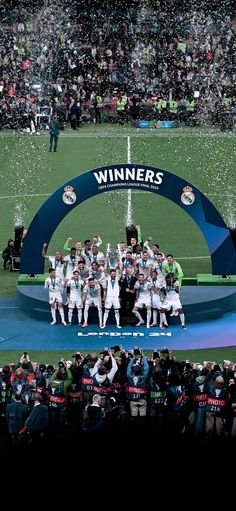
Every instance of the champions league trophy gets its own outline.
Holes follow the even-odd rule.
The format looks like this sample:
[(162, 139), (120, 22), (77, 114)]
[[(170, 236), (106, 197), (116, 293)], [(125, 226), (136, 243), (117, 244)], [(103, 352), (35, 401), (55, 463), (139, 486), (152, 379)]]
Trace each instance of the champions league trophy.
[(110, 243), (108, 243), (107, 246), (107, 250), (106, 255), (108, 262), (108, 266), (111, 270), (112, 267), (114, 269), (117, 265), (117, 258), (118, 252), (116, 249), (112, 249)]
[(137, 241), (138, 237), (138, 234), (136, 226), (133, 224), (129, 224), (131, 225), (126, 226), (126, 230), (127, 246), (130, 246), (131, 244), (131, 238), (136, 238)]

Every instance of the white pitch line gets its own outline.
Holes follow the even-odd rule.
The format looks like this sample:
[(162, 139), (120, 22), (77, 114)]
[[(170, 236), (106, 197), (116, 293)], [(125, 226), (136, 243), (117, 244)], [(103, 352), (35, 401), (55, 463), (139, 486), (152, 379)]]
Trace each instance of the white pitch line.
[(176, 261), (178, 259), (179, 261), (179, 259), (183, 260), (182, 259), (186, 260), (193, 259), (207, 259), (211, 257), (210, 255), (208, 256), (193, 256), (179, 257), (175, 256)]
[(38, 197), (42, 196), (46, 197), (52, 195), (50, 194), (28, 194), (22, 195), (23, 194), (19, 195), (5, 196), (0, 196), (0, 199), (9, 199), (20, 198), (25, 197), (23, 198), (32, 197)]
[[(20, 198), (24, 197), (25, 198), (30, 197), (34, 198), (35, 197), (48, 197), (53, 194), (25, 194), (23, 195), (16, 195), (0, 196), (0, 199), (9, 199)], [(210, 193), (206, 195), (214, 195), (222, 197), (234, 197), (234, 194), (224, 194)], [(146, 192), (146, 190), (132, 190), (132, 194), (145, 194)], [(125, 194), (128, 193), (124, 190), (120, 190), (118, 189), (113, 191), (121, 194)], [(112, 193), (112, 191), (108, 191), (110, 192), (103, 192), (106, 193)]]
[[(49, 196), (53, 194), (51, 193), (28, 193), (30, 194), (20, 195), (2, 195), (1, 194), (0, 199), (18, 199), (24, 197), (51, 197)], [(132, 194), (147, 193), (146, 190), (132, 190)], [(221, 194), (221, 197), (234, 197), (234, 194), (229, 194), (224, 193), (226, 194)], [(124, 193), (128, 193), (124, 190), (112, 190), (115, 192)], [(220, 195), (217, 193), (212, 193), (210, 192), (206, 195)], [(112, 191), (110, 192), (103, 192), (106, 193), (112, 193)]]
[(20, 309), (20, 307), (16, 306), (0, 306), (0, 309)]

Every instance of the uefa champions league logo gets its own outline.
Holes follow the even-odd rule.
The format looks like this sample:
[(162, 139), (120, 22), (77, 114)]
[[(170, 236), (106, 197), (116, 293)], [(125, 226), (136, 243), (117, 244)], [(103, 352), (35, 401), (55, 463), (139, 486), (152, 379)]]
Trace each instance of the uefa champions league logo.
[(71, 186), (66, 186), (64, 189), (64, 194), (63, 192), (62, 198), (63, 202), (68, 205), (73, 205), (76, 201), (77, 197), (75, 192), (73, 191), (73, 187)]
[(183, 188), (183, 192), (181, 196), (181, 200), (184, 205), (189, 206), (193, 204), (195, 200), (195, 196), (193, 192), (192, 193), (192, 188), (188, 186), (187, 186)]

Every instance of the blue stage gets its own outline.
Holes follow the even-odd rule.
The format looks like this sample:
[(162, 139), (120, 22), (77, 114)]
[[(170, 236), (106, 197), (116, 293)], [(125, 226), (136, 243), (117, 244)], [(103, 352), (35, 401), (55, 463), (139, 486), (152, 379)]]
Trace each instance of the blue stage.
[(37, 350), (69, 350), (73, 351), (93, 349), (99, 350), (106, 346), (111, 346), (118, 343), (129, 349), (138, 344), (145, 349), (158, 349), (164, 346), (174, 350), (204, 349), (218, 347), (236, 346), (236, 305), (234, 311), (225, 314), (218, 319), (189, 324), (186, 316), (187, 331), (182, 331), (179, 323), (163, 331), (158, 328), (147, 329), (143, 327), (125, 327), (119, 330), (113, 325), (108, 326), (105, 331), (94, 325), (84, 328), (74, 325), (66, 327), (59, 323), (54, 326), (50, 326), (50, 313), (48, 322), (32, 318), (18, 306), (16, 298), (0, 298), (0, 311), (1, 315), (0, 326), (0, 350), (20, 350), (24, 351)]
[[(222, 315), (235, 309), (236, 307), (236, 285), (200, 285), (196, 286), (183, 286), (181, 293), (181, 300), (188, 324), (195, 322), (212, 320), (222, 317)], [(41, 319), (49, 322), (51, 317), (48, 301), (48, 293), (42, 285), (19, 285), (17, 289), (17, 297), (18, 305), (32, 317), (36, 319)], [(93, 324), (97, 322), (97, 318), (93, 315), (90, 320)], [(66, 295), (63, 300), (66, 302)], [(176, 320), (171, 321), (175, 324)]]

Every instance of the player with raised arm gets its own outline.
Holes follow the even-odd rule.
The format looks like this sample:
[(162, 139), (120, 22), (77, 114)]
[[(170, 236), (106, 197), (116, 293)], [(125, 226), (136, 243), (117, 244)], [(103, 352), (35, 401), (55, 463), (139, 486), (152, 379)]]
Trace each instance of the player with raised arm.
[(47, 260), (51, 263), (51, 267), (55, 269), (56, 271), (56, 276), (61, 278), (62, 280), (64, 277), (64, 259), (63, 259), (61, 251), (57, 250), (55, 253), (55, 256), (50, 256), (46, 255), (46, 251), (47, 243), (45, 243), (43, 244), (42, 253), (42, 257)]

